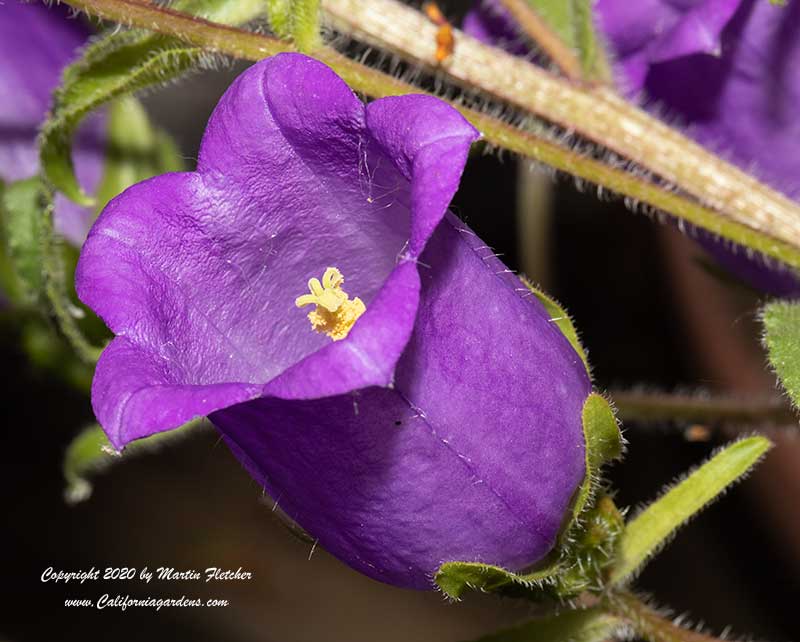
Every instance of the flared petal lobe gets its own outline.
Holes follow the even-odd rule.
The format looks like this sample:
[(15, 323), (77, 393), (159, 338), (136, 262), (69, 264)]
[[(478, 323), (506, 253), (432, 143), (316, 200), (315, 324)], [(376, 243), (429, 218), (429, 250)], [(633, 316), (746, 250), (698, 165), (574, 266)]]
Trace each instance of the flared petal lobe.
[[(77, 18), (69, 16), (70, 10), (65, 6), (49, 7), (42, 4), (9, 0), (0, 5), (0, 180), (10, 182), (31, 177), (38, 172), (39, 164), (36, 136), (50, 105), (51, 93), (58, 86), (62, 70), (75, 56), (88, 37), (88, 32)], [(90, 194), (99, 184), (103, 166), (105, 117), (99, 113), (90, 116), (77, 135), (73, 149), (73, 159), (78, 180)], [(78, 206), (61, 195), (56, 195), (55, 222), (57, 231), (79, 247), (88, 231), (93, 213), (89, 209)]]
[[(574, 493), (583, 478), (585, 451), (580, 410), (592, 387), (582, 361), (535, 298), (460, 221), (446, 213), (477, 132), (452, 107), (425, 95), (381, 99), (365, 107), (329, 68), (300, 54), (283, 54), (254, 65), (229, 88), (209, 121), (196, 172), (164, 175), (133, 186), (110, 203), (95, 224), (82, 251), (76, 279), (79, 296), (101, 316), (117, 336), (101, 357), (92, 390), (95, 413), (116, 447), (208, 413), (238, 458), (281, 507), (333, 554), (370, 576), (402, 587), (429, 588), (440, 563), (460, 559), (489, 562), (517, 569), (541, 559), (553, 546)], [(344, 339), (335, 342), (313, 331), (294, 303), (310, 276), (319, 276), (331, 265), (345, 275), (347, 292), (362, 299), (367, 308)]]

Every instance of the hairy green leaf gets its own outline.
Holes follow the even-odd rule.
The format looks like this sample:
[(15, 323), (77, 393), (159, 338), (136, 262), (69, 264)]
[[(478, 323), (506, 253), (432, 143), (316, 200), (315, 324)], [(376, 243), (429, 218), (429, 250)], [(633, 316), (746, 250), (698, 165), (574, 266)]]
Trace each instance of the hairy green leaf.
[(36, 177), (7, 184), (2, 191), (2, 234), (9, 265), (14, 275), (8, 281), (12, 287), (5, 293), (19, 304), (28, 305), (39, 303), (43, 289), (42, 258), (42, 238), (46, 204), (40, 181)]
[(602, 642), (613, 637), (616, 631), (624, 626), (623, 620), (596, 607), (594, 608), (566, 610), (559, 613), (534, 619), (517, 626), (479, 638), (473, 642)]
[(738, 441), (721, 450), (709, 460), (670, 489), (629, 522), (619, 540), (618, 556), (610, 575), (610, 584), (618, 584), (626, 582), (642, 568), (646, 561), (662, 548), (673, 533), (709, 503), (718, 497), (733, 483), (749, 472), (772, 446), (769, 440), (761, 436), (755, 436)]
[(117, 462), (126, 460), (131, 456), (153, 452), (164, 446), (186, 437), (208, 423), (203, 419), (197, 419), (189, 422), (174, 430), (156, 434), (146, 438), (135, 441), (128, 445), (122, 453), (117, 452), (111, 445), (101, 427), (96, 424), (84, 428), (70, 443), (65, 454), (63, 465), (63, 473), (66, 481), (65, 498), (68, 503), (74, 504), (88, 499), (92, 491), (92, 484), (90, 478), (106, 470)]
[(545, 22), (561, 37), (563, 41), (577, 52), (581, 62), (581, 66), (586, 77), (596, 79), (607, 79), (610, 75), (608, 62), (601, 39), (595, 28), (592, 10), (592, 0), (527, 0)]
[[(72, 138), (80, 123), (89, 112), (114, 99), (154, 85), (159, 85), (174, 79), (191, 69), (206, 66), (212, 61), (201, 48), (190, 46), (176, 39), (138, 30), (111, 33), (89, 45), (79, 60), (68, 67), (63, 74), (61, 86), (56, 90), (51, 114), (42, 129), (39, 141), (42, 171), (53, 186), (75, 202), (87, 206), (95, 204), (95, 199), (84, 193), (75, 176), (71, 155)], [(174, 8), (222, 23), (237, 24), (253, 19), (265, 7), (257, 0), (186, 0), (175, 4)]]
[(768, 351), (769, 361), (794, 405), (800, 409), (800, 303), (780, 301), (776, 301), (766, 305), (762, 312), (762, 319), (765, 329), (764, 341)]

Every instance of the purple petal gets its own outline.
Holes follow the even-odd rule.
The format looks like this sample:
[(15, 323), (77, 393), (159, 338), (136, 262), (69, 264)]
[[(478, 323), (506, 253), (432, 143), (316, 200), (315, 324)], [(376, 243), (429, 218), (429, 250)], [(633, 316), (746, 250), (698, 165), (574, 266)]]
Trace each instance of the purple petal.
[[(69, 17), (69, 9), (65, 6), (49, 8), (41, 4), (31, 4), (10, 0), (0, 6), (0, 180), (10, 182), (30, 177), (38, 172), (39, 164), (36, 135), (49, 107), (51, 94), (58, 84), (62, 70), (77, 54), (79, 48), (85, 43), (88, 33), (80, 20)], [(105, 119), (101, 113), (89, 117), (76, 136), (73, 153), (77, 177), (81, 185), (90, 193), (95, 190), (101, 178), (103, 163)], [(62, 196), (56, 196), (55, 221), (57, 231), (78, 247), (83, 242), (91, 222), (93, 211), (73, 204)]]

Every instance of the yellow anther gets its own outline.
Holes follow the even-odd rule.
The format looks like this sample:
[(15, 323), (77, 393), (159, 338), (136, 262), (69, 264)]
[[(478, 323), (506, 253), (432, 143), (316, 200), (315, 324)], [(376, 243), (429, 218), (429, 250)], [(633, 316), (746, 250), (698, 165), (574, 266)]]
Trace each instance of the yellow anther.
[(322, 281), (312, 277), (308, 282), (309, 294), (302, 295), (295, 300), (295, 305), (300, 308), (312, 304), (316, 306), (308, 315), (313, 330), (326, 334), (334, 340), (339, 340), (345, 338), (356, 321), (366, 310), (365, 304), (357, 297), (350, 301), (347, 293), (340, 289), (345, 280), (342, 274), (336, 267), (328, 267), (322, 277)]

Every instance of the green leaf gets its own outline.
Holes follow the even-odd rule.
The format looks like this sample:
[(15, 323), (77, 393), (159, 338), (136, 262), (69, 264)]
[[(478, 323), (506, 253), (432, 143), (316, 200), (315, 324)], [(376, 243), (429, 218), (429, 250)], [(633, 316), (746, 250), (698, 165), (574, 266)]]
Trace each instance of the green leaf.
[(794, 405), (800, 409), (800, 303), (777, 301), (766, 305), (762, 312), (762, 319), (765, 329), (764, 342), (767, 348), (769, 361)]
[(730, 485), (744, 476), (764, 455), (773, 446), (769, 440), (761, 435), (740, 440), (726, 447), (651, 504), (628, 524), (619, 541), (618, 557), (610, 576), (610, 584), (625, 583), (642, 568), (646, 561), (664, 546), (670, 536), (682, 525), (725, 491)]
[(598, 79), (610, 79), (610, 67), (602, 42), (595, 29), (592, 10), (592, 0), (528, 0), (529, 4), (548, 25), (561, 37), (563, 41), (578, 53), (582, 68), (587, 78)]
[(138, 100), (131, 96), (126, 96), (115, 101), (110, 107), (108, 119), (106, 159), (104, 174), (97, 193), (97, 210), (101, 210), (109, 200), (131, 185), (156, 175), (167, 172), (183, 170), (183, 164), (175, 145), (166, 134), (152, 127), (143, 108)]
[[(106, 35), (87, 47), (78, 61), (67, 67), (63, 74), (61, 86), (56, 90), (51, 115), (43, 126), (39, 139), (41, 166), (47, 179), (70, 199), (85, 206), (95, 205), (95, 199), (84, 193), (75, 176), (71, 155), (72, 138), (79, 124), (88, 113), (111, 100), (151, 86), (163, 84), (178, 77), (190, 69), (213, 65), (213, 59), (200, 48), (188, 45), (176, 39), (141, 31), (122, 31)], [(265, 7), (259, 0), (185, 0), (174, 5), (175, 9), (227, 24), (239, 24), (255, 17)]]
[(185, 438), (207, 423), (204, 419), (196, 419), (174, 430), (156, 434), (136, 441), (128, 445), (122, 453), (117, 452), (111, 445), (101, 427), (96, 424), (88, 426), (79, 433), (68, 446), (63, 463), (63, 471), (66, 483), (65, 500), (73, 505), (89, 498), (93, 489), (90, 478), (106, 470), (115, 464), (136, 455), (156, 452), (162, 447)]
[(481, 637), (473, 642), (602, 642), (613, 637), (615, 633), (625, 625), (621, 619), (596, 607), (584, 609), (566, 610), (560, 613), (534, 619), (512, 628)]
[(42, 241), (45, 219), (46, 201), (39, 178), (31, 178), (6, 185), (2, 191), (2, 234), (5, 244), (8, 261), (14, 276), (11, 291), (6, 293), (19, 304), (30, 305), (40, 303), (44, 285), (42, 267), (43, 252)]

